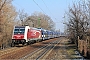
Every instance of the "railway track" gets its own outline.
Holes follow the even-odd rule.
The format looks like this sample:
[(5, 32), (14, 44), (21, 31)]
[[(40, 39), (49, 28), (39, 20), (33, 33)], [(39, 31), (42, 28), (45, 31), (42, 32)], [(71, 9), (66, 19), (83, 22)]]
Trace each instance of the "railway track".
[[(37, 50), (39, 48), (46, 45), (46, 43), (49, 43), (49, 41), (55, 41), (52, 39), (51, 40), (47, 40), (48, 41), (40, 42), (40, 43), (36, 43), (31, 45), (25, 46), (23, 48), (22, 46), (12, 47), (4, 50), (0, 50), (0, 60), (2, 59), (20, 59), (21, 57), (28, 55), (29, 53), (33, 52), (34, 50)], [(45, 45), (43, 45), (43, 43), (45, 43)], [(36, 48), (36, 45), (38, 48)], [(41, 44), (42, 44), (42, 45)]]
[(59, 42), (60, 44), (60, 40), (56, 40), (56, 41), (51, 42), (48, 44), (42, 47), (37, 50), (36, 50), (33, 52), (29, 54), (24, 57), (20, 58), (21, 59), (27, 60), (28, 59), (34, 59), (38, 60), (41, 59), (45, 59), (54, 48)]
[(66, 49), (70, 48), (64, 44), (66, 44), (65, 41), (68, 41), (64, 38), (60, 38), (56, 39), (48, 40), (38, 43), (37, 43), (30, 45), (22, 47), (15, 47), (3, 50), (0, 50), (0, 60), (6, 59), (5, 60), (9, 59), (22, 60), (34, 60), (32, 59), (39, 60), (43, 59), (46, 60), (44, 59), (48, 60), (46, 59), (50, 60), (53, 59), (51, 60), (62, 59), (60, 60), (65, 59), (72, 58), (72, 56), (69, 56), (71, 55), (67, 52), (68, 50)]

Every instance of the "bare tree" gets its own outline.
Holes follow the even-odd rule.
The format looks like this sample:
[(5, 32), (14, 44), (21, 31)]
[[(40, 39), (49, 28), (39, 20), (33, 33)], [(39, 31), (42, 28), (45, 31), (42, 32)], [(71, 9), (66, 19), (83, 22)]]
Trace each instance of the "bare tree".
[(21, 10), (19, 10), (18, 14), (18, 18), (19, 18), (17, 22), (21, 22), (18, 24), (23, 26), (25, 23), (24, 22), (25, 20), (28, 16), (28, 14), (24, 12), (24, 10), (19, 11)]
[[(7, 42), (11, 41), (10, 38), (11, 40), (12, 31), (15, 18), (17, 13), (16, 13), (15, 9), (12, 4), (12, 2), (11, 4), (12, 0), (0, 0), (0, 42), (1, 42), (0, 46), (4, 47), (8, 44)], [(3, 45), (4, 45), (5, 46), (3, 46)]]
[(34, 13), (30, 16), (27, 17), (23, 22), (28, 25), (31, 26), (38, 28), (43, 28), (49, 30), (54, 30), (54, 27), (55, 25), (51, 18), (47, 15), (44, 14), (40, 12), (36, 12)]
[(78, 47), (78, 36), (83, 37), (80, 39), (84, 39), (85, 36), (88, 29), (88, 17), (87, 12), (88, 14), (86, 3), (83, 2), (85, 1), (81, 1), (77, 3), (75, 3), (74, 2), (73, 7), (69, 8), (69, 13), (67, 13), (68, 19), (68, 23), (66, 23), (68, 29), (67, 30), (70, 35), (70, 38), (73, 39), (71, 40), (75, 42)]

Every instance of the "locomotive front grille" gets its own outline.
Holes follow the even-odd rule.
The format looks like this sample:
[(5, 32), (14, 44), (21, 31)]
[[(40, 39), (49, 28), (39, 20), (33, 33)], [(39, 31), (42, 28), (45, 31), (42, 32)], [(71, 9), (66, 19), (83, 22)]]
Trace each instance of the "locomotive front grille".
[(25, 40), (12, 40), (13, 43), (17, 44), (21, 44), (25, 43)]

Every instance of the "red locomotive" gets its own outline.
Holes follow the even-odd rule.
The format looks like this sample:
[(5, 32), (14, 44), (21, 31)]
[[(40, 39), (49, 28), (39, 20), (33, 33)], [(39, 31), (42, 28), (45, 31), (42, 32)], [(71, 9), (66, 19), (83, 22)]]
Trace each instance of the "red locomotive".
[(12, 40), (12, 46), (14, 46), (18, 44), (24, 44), (22, 45), (27, 44), (29, 44), (33, 42), (40, 41), (42, 40), (42, 35), (40, 34), (42, 34), (40, 29), (39, 31), (39, 29), (27, 26), (15, 26), (13, 31)]

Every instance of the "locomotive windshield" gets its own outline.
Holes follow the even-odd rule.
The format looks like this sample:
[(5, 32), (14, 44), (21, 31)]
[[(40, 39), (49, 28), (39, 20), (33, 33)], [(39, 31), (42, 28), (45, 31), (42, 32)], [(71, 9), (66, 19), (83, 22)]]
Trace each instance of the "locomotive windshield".
[(25, 30), (25, 28), (16, 27), (14, 30), (14, 34), (24, 34)]

